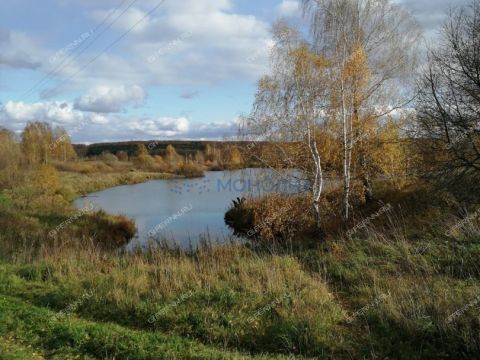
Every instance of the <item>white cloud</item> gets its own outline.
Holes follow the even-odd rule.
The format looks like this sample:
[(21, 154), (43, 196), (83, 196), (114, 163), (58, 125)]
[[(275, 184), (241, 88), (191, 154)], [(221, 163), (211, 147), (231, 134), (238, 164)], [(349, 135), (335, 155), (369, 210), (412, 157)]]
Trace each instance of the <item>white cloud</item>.
[(30, 52), (36, 52), (36, 47), (32, 40), (23, 34), (0, 28), (0, 66), (5, 66), (7, 67), (21, 69), (21, 68), (32, 69), (38, 68), (41, 64), (37, 57), (33, 56), (26, 52), (26, 48)]
[(138, 8), (132, 7), (125, 11), (125, 8), (118, 9), (112, 12), (112, 9), (106, 10), (98, 10), (93, 12), (93, 17), (99, 24), (104, 18), (115, 19), (118, 17), (118, 21), (113, 23), (113, 28), (123, 30), (127, 30), (131, 29), (132, 32), (140, 32), (148, 26), (150, 19), (146, 12)]
[(428, 1), (408, 0), (394, 0), (393, 2), (399, 5), (406, 7), (418, 20), (425, 30), (425, 38), (435, 44), (438, 40), (438, 36), (441, 25), (445, 20), (449, 10), (458, 6), (466, 6), (471, 0), (432, 0)]
[(300, 5), (299, 1), (295, 0), (282, 0), (282, 2), (278, 5), (277, 12), (282, 16), (288, 17), (292, 17), (300, 15)]
[[(145, 118), (133, 119), (127, 115), (106, 116), (101, 114), (75, 110), (72, 103), (55, 101), (51, 102), (39, 102), (30, 104), (22, 102), (8, 101), (0, 110), (0, 124), (19, 132), (24, 128), (27, 122), (32, 121), (46, 122), (53, 126), (61, 126), (71, 133), (74, 141), (86, 142), (97, 141), (106, 139), (115, 140), (143, 139), (174, 138), (186, 137), (190, 127), (189, 120), (184, 117), (175, 118), (171, 117)], [(80, 132), (77, 128), (79, 124), (83, 124)]]
[(136, 85), (132, 86), (123, 86), (112, 87), (106, 86), (98, 86), (90, 90), (86, 94), (75, 100), (75, 109), (86, 111), (101, 113), (106, 113), (119, 112), (125, 109), (126, 106), (133, 105), (138, 106), (142, 104), (145, 98), (146, 94), (142, 87)]
[(178, 118), (164, 117), (153, 119), (141, 119), (133, 121), (128, 122), (124, 125), (138, 135), (142, 135), (160, 137), (169, 137), (178, 136), (185, 133), (189, 130), (189, 122), (187, 118), (183, 117)]
[(129, 120), (123, 116), (117, 118), (102, 138), (101, 135), (107, 129), (103, 128), (99, 128), (96, 135), (99, 139), (103, 139), (107, 136), (114, 136), (115, 139), (128, 140), (144, 140), (167, 139), (181, 139), (185, 140), (192, 139), (212, 139), (219, 140), (228, 138), (231, 139), (236, 136), (238, 127), (237, 120), (225, 122), (197, 123), (192, 124), (188, 118), (184, 117), (175, 118), (173, 117), (145, 118)]
[[(94, 65), (90, 66), (70, 80), (70, 90), (85, 86), (105, 85), (138, 84), (142, 86), (179, 85), (194, 87), (221, 83), (225, 81), (242, 79), (255, 80), (268, 71), (268, 60), (269, 50), (265, 43), (271, 40), (270, 24), (256, 16), (235, 12), (236, 8), (234, 0), (167, 0), (164, 4), (151, 14), (119, 43), (115, 47), (117, 51), (109, 51), (98, 58)], [(428, 29), (437, 29), (451, 0), (436, 0), (432, 8), (433, 1), (393, 0), (406, 6), (414, 12)], [(128, 30), (155, 6), (151, 1), (139, 0), (112, 26), (113, 39)], [(102, 2), (108, 9), (99, 10), (98, 0), (56, 0), (64, 4), (74, 3), (87, 9), (96, 23), (117, 6), (117, 2), (108, 0)], [(296, 17), (301, 15), (300, 0), (279, 0), (273, 7), (272, 16)], [(92, 58), (92, 54), (86, 54), (62, 71), (62, 76), (69, 76)], [(469, 0), (457, 0), (462, 4)]]
[[(173, 90), (184, 99), (195, 98), (199, 94), (194, 90), (206, 85), (224, 86), (229, 80), (254, 81), (268, 70), (269, 43), (271, 43), (270, 24), (256, 16), (236, 12), (235, 0), (168, 0), (112, 48), (101, 55), (102, 50), (141, 19), (155, 4), (148, 0), (138, 0), (93, 46), (60, 69), (57, 77), (46, 85), (38, 86), (41, 101), (33, 103), (11, 101), (0, 107), (0, 123), (18, 129), (28, 121), (45, 121), (55, 125), (63, 125), (69, 132), (79, 121), (89, 124), (73, 135), (74, 141), (89, 142), (107, 139), (118, 140), (161, 138), (221, 138), (236, 133), (236, 126), (231, 122), (193, 125), (187, 117), (154, 117), (147, 114), (143, 118), (124, 112), (132, 106), (140, 106), (145, 100), (147, 86), (173, 85), (179, 87)], [(44, 74), (57, 69), (48, 59), (62, 48), (69, 45), (68, 37), (39, 32), (38, 37), (47, 44), (44, 49), (37, 47), (34, 41), (16, 33), (0, 31), (0, 65), (21, 68), (31, 68), (40, 67)], [(119, 5), (117, 0), (105, 0), (100, 3), (96, 0), (54, 0), (66, 6), (63, 11), (72, 8), (91, 17), (92, 25), (99, 24), (106, 14)], [(53, 101), (72, 91), (80, 95), (72, 102)], [(86, 27), (72, 32), (72, 42), (90, 27)], [(97, 54), (101, 54), (91, 65), (84, 68)], [(155, 62), (148, 62), (149, 56), (157, 54)], [(24, 48), (31, 56), (21, 53)], [(275, 16), (274, 4), (271, 16)], [(108, 11), (98, 11), (107, 7)]]
[[(86, 80), (97, 83), (135, 83), (143, 85), (187, 85), (210, 84), (229, 79), (256, 79), (268, 69), (268, 50), (265, 46), (265, 39), (271, 38), (269, 24), (252, 15), (235, 14), (232, 0), (185, 0), (183, 1), (168, 1), (130, 33), (121, 46), (125, 47), (122, 58), (118, 55), (104, 54), (78, 78), (79, 82)], [(152, 3), (143, 2), (133, 7), (124, 15), (131, 14), (115, 24), (118, 34), (129, 29), (144, 14), (152, 8)], [(253, 63), (245, 60), (253, 53), (261, 52), (261, 56), (256, 56)], [(97, 21), (108, 11), (93, 15)], [(156, 61), (147, 61), (154, 57)]]
[[(41, 68), (46, 73), (53, 71), (58, 72), (56, 79), (47, 81), (36, 89), (42, 100), (52, 99), (72, 91), (84, 91), (85, 87), (92, 88), (108, 86), (120, 87), (124, 84), (136, 84), (144, 88), (148, 86), (179, 85), (192, 88), (204, 85), (213, 85), (233, 80), (255, 80), (268, 71), (269, 48), (264, 44), (271, 38), (270, 24), (253, 15), (235, 13), (234, 0), (195, 0), (173, 1), (168, 0), (111, 49), (101, 54), (101, 49), (129, 29), (153, 7), (151, 1), (139, 1), (123, 15), (97, 43), (104, 43), (97, 49), (92, 48), (59, 67), (52, 66), (47, 60)], [(79, 109), (103, 112), (122, 111), (121, 105), (100, 103), (97, 92), (93, 92), (77, 100), (76, 104)], [(118, 4), (114, 2), (107, 2), (107, 10), (103, 11), (98, 3), (93, 1), (59, 0), (62, 4), (74, 3), (86, 10), (96, 24)], [(47, 59), (57, 53), (60, 49), (44, 49), (35, 57)], [(17, 66), (39, 66), (39, 62), (33, 60), (23, 64), (17, 61)], [(97, 56), (95, 62), (84, 66)], [(156, 61), (147, 61), (153, 57)], [(116, 17), (112, 16), (110, 22)]]
[(39, 102), (31, 104), (19, 102), (8, 101), (3, 108), (0, 109), (0, 122), (6, 122), (4, 123), (14, 122), (24, 124), (29, 121), (39, 121), (52, 122), (56, 124), (70, 124), (84, 120), (84, 115), (81, 111), (76, 111), (71, 103), (57, 101), (49, 102)]
[(211, 13), (217, 11), (228, 11), (233, 9), (233, 5), (231, 0), (201, 0), (203, 1), (195, 0), (186, 0), (182, 1), (167, 1), (164, 6), (168, 8), (172, 11), (183, 13), (188, 12), (196, 15), (200, 14)]
[(110, 123), (109, 122), (108, 118), (103, 115), (92, 113), (90, 117), (91, 123), (94, 124), (98, 124), (102, 125)]
[(238, 134), (238, 119), (234, 119), (236, 120), (225, 122), (212, 122), (208, 123), (196, 124), (192, 129), (187, 135), (186, 139), (214, 139), (218, 140), (235, 138)]
[(9, 101), (0, 108), (0, 126), (4, 126), (18, 132), (22, 130), (28, 122), (40, 121), (41, 122), (46, 122), (53, 126), (62, 126), (68, 131), (73, 131), (73, 135), (80, 135), (76, 134), (79, 124), (82, 124), (82, 136), (90, 137), (95, 134), (96, 129), (91, 127), (96, 125), (103, 126), (108, 133), (108, 127), (104, 126), (110, 124), (110, 119), (101, 114), (91, 113), (85, 113), (75, 109), (72, 103), (58, 101), (30, 103)]
[(188, 118), (182, 117), (134, 118), (122, 114), (110, 116), (110, 120), (107, 126), (100, 124), (94, 124), (93, 119), (88, 127), (83, 128), (81, 132), (73, 133), (73, 141), (86, 143), (112, 141), (154, 140), (179, 139), (185, 140), (194, 139), (210, 139), (219, 140), (227, 138), (231, 139), (237, 132), (237, 124), (235, 121), (210, 123), (209, 124), (199, 123), (192, 124)]
[[(19, 133), (29, 121), (39, 121), (46, 122), (53, 126), (62, 126), (70, 133), (74, 142), (80, 142), (89, 143), (103, 141), (144, 140), (165, 139), (219, 139), (230, 138), (236, 135), (238, 120), (224, 122), (198, 123), (192, 125), (187, 117), (160, 117), (154, 118), (148, 117), (138, 118), (125, 114), (114, 114), (107, 116), (103, 114), (88, 112), (83, 112), (75, 109), (72, 103), (56, 101), (48, 102), (27, 103), (8, 101), (0, 110), (0, 126), (5, 126)], [(79, 124), (82, 124), (80, 132), (78, 128)]]

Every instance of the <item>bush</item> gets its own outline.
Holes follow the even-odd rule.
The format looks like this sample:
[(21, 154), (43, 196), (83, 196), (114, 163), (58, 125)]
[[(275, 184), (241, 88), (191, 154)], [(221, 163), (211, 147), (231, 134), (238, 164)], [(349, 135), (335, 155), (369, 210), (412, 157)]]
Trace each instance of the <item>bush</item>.
[[(117, 249), (127, 244), (135, 235), (137, 231), (136, 226), (134, 221), (123, 215), (117, 215), (115, 216), (106, 214), (103, 210), (96, 213), (80, 218), (77, 225), (77, 233), (73, 238), (88, 239), (92, 239), (94, 245), (99, 246), (104, 249)], [(96, 235), (92, 238), (92, 234)]]
[(261, 198), (253, 199), (249, 199), (239, 204), (235, 201), (233, 206), (228, 210), (225, 216), (226, 222), (237, 232), (253, 239), (269, 242), (278, 241), (283, 243), (301, 235), (313, 232), (314, 224), (312, 213), (307, 210), (311, 208), (310, 202), (307, 196), (286, 196), (278, 194), (270, 194)]
[(23, 252), (32, 251), (34, 246), (43, 238), (44, 234), (40, 222), (36, 218), (24, 215), (18, 212), (6, 211), (0, 208), (0, 227), (1, 231), (0, 236), (0, 241), (2, 245), (0, 247), (0, 258), (5, 259), (12, 256), (19, 256)]
[(163, 172), (167, 172), (168, 170), (168, 166), (162, 157), (158, 155), (156, 155), (153, 157), (156, 164), (155, 169), (156, 167), (157, 171)]
[(136, 168), (144, 170), (150, 170), (154, 169), (156, 164), (154, 160), (150, 155), (146, 154), (140, 154), (133, 159), (133, 162)]
[(119, 161), (126, 162), (129, 160), (129, 157), (127, 152), (125, 151), (119, 151), (116, 153), (116, 157), (117, 157)]
[(203, 167), (199, 165), (195, 164), (182, 164), (178, 169), (176, 172), (178, 175), (182, 175), (188, 178), (201, 177), (205, 176), (204, 175)]
[(101, 160), (107, 163), (112, 162), (117, 162), (119, 159), (114, 155), (109, 152), (103, 152), (100, 156), (100, 160)]
[(225, 214), (224, 219), (226, 224), (234, 229), (235, 233), (241, 235), (245, 235), (248, 231), (254, 227), (254, 218), (252, 209), (246, 207), (244, 199), (237, 199), (237, 201), (233, 201), (232, 205)]

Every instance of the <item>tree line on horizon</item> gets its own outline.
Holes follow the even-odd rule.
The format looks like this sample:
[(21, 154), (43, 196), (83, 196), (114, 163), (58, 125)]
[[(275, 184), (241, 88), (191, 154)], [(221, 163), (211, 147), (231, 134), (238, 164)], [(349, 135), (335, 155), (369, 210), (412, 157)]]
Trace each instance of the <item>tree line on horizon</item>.
[[(114, 145), (110, 145), (97, 155), (83, 156), (77, 152), (64, 128), (60, 127), (53, 128), (46, 122), (28, 122), (19, 138), (10, 130), (0, 127), (0, 182), (11, 184), (20, 176), (21, 170), (31, 170), (43, 166), (54, 166), (59, 170), (88, 173), (97, 172), (128, 171), (130, 163), (137, 170), (157, 172), (169, 172), (190, 177), (203, 175), (203, 171), (208, 170), (235, 169), (245, 166), (244, 159), (237, 145), (232, 143), (206, 144), (203, 148), (192, 151), (185, 151), (185, 146), (178, 151), (172, 144), (166, 145), (164, 149), (160, 150), (155, 147), (149, 148), (142, 142), (130, 144), (133, 149), (119, 150)], [(116, 150), (111, 153), (109, 149)]]

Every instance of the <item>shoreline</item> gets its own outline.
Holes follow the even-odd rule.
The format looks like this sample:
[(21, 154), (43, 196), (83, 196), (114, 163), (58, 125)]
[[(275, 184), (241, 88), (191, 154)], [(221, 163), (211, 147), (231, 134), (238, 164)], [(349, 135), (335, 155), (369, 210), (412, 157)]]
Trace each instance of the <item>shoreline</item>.
[(166, 173), (140, 172), (133, 172), (123, 173), (119, 172), (107, 173), (97, 173), (85, 174), (73, 172), (64, 172), (58, 171), (61, 184), (74, 192), (68, 200), (71, 203), (78, 199), (86, 197), (90, 194), (119, 186), (128, 185), (133, 185), (147, 182), (153, 180), (161, 180), (182, 179), (185, 177), (177, 175)]

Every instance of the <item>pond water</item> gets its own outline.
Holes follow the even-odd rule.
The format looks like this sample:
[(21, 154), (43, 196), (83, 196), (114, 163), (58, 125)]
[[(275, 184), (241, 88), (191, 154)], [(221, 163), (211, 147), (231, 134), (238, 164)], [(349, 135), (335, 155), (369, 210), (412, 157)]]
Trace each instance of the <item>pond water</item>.
[(233, 171), (206, 172), (204, 178), (188, 179), (156, 180), (134, 185), (120, 186), (97, 192), (76, 200), (74, 205), (78, 208), (83, 208), (90, 202), (98, 209), (102, 209), (111, 214), (124, 214), (136, 222), (138, 233), (128, 246), (130, 248), (145, 244), (151, 238), (184, 248), (195, 247), (203, 239), (207, 239), (213, 242), (242, 241), (233, 235), (233, 231), (224, 223), (224, 214), (235, 198), (245, 196), (259, 196), (268, 192), (301, 192), (306, 188), (300, 183), (291, 182), (288, 171), (283, 180), (279, 180), (277, 175), (271, 171), (263, 169), (245, 169)]

